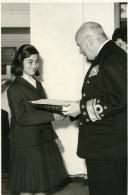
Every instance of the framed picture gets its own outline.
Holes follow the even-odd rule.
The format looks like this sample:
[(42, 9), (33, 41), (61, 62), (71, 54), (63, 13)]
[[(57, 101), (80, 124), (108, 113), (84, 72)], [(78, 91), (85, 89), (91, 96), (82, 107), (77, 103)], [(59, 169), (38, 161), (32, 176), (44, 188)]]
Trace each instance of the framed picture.
[(11, 67), (16, 51), (17, 48), (15, 47), (2, 47), (1, 50), (2, 55), (1, 56), (2, 61), (1, 66), (2, 64), (1, 70), (1, 74), (2, 80), (6, 80), (11, 79), (11, 73), (10, 69), (11, 71)]

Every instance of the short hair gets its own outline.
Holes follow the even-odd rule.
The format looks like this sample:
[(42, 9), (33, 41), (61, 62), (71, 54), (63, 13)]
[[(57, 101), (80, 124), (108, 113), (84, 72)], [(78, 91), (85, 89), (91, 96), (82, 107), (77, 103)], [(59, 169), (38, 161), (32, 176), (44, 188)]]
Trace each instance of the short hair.
[[(39, 56), (39, 53), (37, 49), (32, 45), (28, 44), (24, 44), (26, 45), (22, 45), (21, 48), (20, 46), (16, 53), (11, 67), (11, 73), (15, 76), (19, 76), (23, 75), (23, 61), (24, 59), (29, 57), (34, 54), (38, 54)], [(39, 76), (39, 70), (37, 69), (35, 73), (36, 76)]]
[(114, 34), (113, 32), (112, 39), (113, 41), (117, 41), (117, 39), (121, 39), (125, 42), (127, 43), (127, 27), (122, 27), (115, 29)]

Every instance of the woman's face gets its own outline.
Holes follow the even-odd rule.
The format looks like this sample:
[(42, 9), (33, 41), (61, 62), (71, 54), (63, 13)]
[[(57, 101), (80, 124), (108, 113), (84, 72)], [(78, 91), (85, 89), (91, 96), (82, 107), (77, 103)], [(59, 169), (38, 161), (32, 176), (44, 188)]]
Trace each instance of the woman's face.
[(31, 76), (35, 75), (35, 73), (39, 66), (39, 55), (37, 54), (33, 54), (29, 57), (24, 59), (23, 62), (23, 74), (27, 74), (27, 75)]

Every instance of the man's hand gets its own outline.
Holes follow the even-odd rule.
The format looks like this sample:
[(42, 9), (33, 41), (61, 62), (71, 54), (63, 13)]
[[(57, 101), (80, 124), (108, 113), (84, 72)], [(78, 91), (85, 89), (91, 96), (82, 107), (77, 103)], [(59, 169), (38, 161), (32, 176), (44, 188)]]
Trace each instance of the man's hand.
[(77, 101), (72, 103), (68, 106), (63, 106), (62, 111), (62, 113), (63, 115), (75, 117), (81, 113), (80, 110), (80, 101)]

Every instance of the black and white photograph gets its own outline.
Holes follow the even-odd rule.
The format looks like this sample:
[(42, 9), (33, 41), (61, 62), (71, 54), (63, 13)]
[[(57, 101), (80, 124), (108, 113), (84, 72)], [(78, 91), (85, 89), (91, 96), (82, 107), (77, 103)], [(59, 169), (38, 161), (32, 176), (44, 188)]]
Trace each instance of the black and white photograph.
[(127, 23), (128, 5), (127, 1), (107, 1), (65, 0), (19, 0), (1, 0), (1, 7), (1, 195), (127, 195), (127, 56), (128, 52), (127, 35)]

